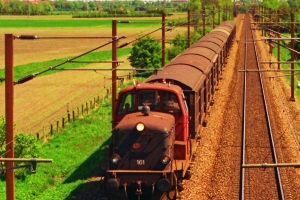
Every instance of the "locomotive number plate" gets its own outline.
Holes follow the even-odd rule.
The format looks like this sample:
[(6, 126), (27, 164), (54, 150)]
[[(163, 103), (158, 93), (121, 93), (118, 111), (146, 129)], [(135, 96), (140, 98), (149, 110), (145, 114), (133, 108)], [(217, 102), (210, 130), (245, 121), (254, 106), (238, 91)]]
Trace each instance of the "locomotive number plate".
[(145, 165), (145, 160), (137, 160), (137, 165)]

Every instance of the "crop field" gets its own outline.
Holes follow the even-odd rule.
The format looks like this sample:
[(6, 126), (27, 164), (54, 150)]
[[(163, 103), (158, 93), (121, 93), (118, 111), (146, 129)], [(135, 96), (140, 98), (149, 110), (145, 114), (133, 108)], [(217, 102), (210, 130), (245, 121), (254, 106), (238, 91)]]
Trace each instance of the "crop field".
[[(112, 34), (112, 19), (72, 19), (71, 16), (45, 16), (39, 17), (31, 16), (15, 17), (0, 16), (0, 42), (4, 45), (4, 38), (5, 34), (22, 35), (35, 35), (42, 39), (33, 40), (14, 40), (14, 60), (15, 72), (19, 77), (23, 77), (48, 69), (52, 66), (70, 58), (83, 54), (93, 49), (100, 47), (94, 53), (99, 56), (99, 60), (111, 61), (111, 44), (105, 45), (112, 40), (109, 38)], [(91, 71), (87, 70), (81, 71), (72, 71), (68, 70), (60, 71), (47, 75), (38, 75), (32, 80), (20, 85), (15, 85), (14, 90), (14, 121), (16, 125), (15, 130), (16, 134), (20, 131), (33, 134), (61, 117), (70, 109), (70, 110), (96, 96), (104, 94), (111, 84), (111, 63), (99, 63), (97, 64), (83, 64), (80, 68), (106, 68), (108, 71)], [(147, 34), (161, 27), (161, 18), (116, 19), (117, 21), (129, 19), (130, 23), (117, 23), (117, 35), (127, 37), (119, 41), (119, 45), (134, 40), (141, 35)], [(131, 67), (127, 57), (130, 51), (130, 45), (125, 48), (118, 50), (118, 60), (123, 62), (117, 68), (126, 68)], [(0, 84), (0, 115), (4, 115), (5, 109), (4, 84)], [(166, 38), (170, 39), (179, 33), (185, 32), (188, 28), (182, 27), (166, 33)], [(4, 48), (0, 48), (0, 77), (3, 77), (4, 71)], [(99, 39), (57, 39), (54, 37), (107, 37)], [(157, 38), (162, 38), (160, 29), (151, 35)], [(129, 73), (119, 70), (118, 75)], [(176, 20), (175, 15), (169, 20)], [(46, 37), (53, 37), (50, 39), (43, 39)], [(184, 15), (180, 15), (179, 18), (184, 18)]]

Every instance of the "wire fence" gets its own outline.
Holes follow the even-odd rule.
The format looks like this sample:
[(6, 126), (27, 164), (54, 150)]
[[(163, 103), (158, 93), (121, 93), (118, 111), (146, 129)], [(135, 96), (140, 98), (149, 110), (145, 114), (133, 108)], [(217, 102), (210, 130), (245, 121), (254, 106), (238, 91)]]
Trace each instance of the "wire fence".
[[(72, 108), (71, 110), (67, 109), (65, 113), (60, 117), (58, 119), (51, 122), (46, 125), (43, 125), (41, 129), (35, 130), (31, 130), (32, 134), (35, 134), (37, 139), (40, 140), (46, 141), (51, 138), (55, 134), (59, 133), (60, 132), (64, 129), (66, 125), (70, 124), (75, 121), (89, 114), (94, 110), (99, 108), (101, 104), (103, 104), (107, 101), (109, 100), (112, 95), (112, 88), (110, 87), (105, 89), (107, 90), (100, 95), (96, 95), (92, 98), (84, 102), (79, 105)], [(129, 72), (129, 74), (117, 80), (117, 87), (120, 87), (126, 82), (132, 78), (132, 76)]]

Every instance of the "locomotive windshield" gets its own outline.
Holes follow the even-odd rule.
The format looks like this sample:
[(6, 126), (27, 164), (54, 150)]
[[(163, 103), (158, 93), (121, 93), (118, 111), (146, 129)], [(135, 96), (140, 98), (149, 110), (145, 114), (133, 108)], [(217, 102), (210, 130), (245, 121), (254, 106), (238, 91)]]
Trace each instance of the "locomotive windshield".
[(121, 101), (119, 105), (118, 112), (119, 115), (127, 113), (136, 110), (141, 110), (143, 106), (149, 106), (152, 111), (170, 112), (176, 114), (181, 114), (181, 111), (179, 102), (177, 97), (175, 93), (167, 91), (159, 90), (139, 90), (137, 94), (136, 93), (136, 97), (134, 92), (123, 93)]

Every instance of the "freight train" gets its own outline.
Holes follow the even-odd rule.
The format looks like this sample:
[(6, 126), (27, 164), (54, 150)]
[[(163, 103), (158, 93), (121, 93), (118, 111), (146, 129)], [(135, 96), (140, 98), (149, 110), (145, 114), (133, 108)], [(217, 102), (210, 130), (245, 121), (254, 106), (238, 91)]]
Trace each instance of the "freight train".
[(106, 172), (105, 182), (106, 190), (113, 193), (120, 190), (128, 197), (128, 191), (133, 191), (139, 199), (142, 195), (174, 191), (173, 199), (176, 199), (181, 181), (189, 175), (189, 170), (202, 127), (206, 127), (210, 107), (213, 103), (216, 87), (219, 83), (226, 60), (236, 32), (236, 24), (232, 21), (225, 21), (200, 39), (156, 73), (147, 78), (143, 83), (136, 82), (120, 91), (113, 114), (112, 141), (110, 145), (109, 166)]

